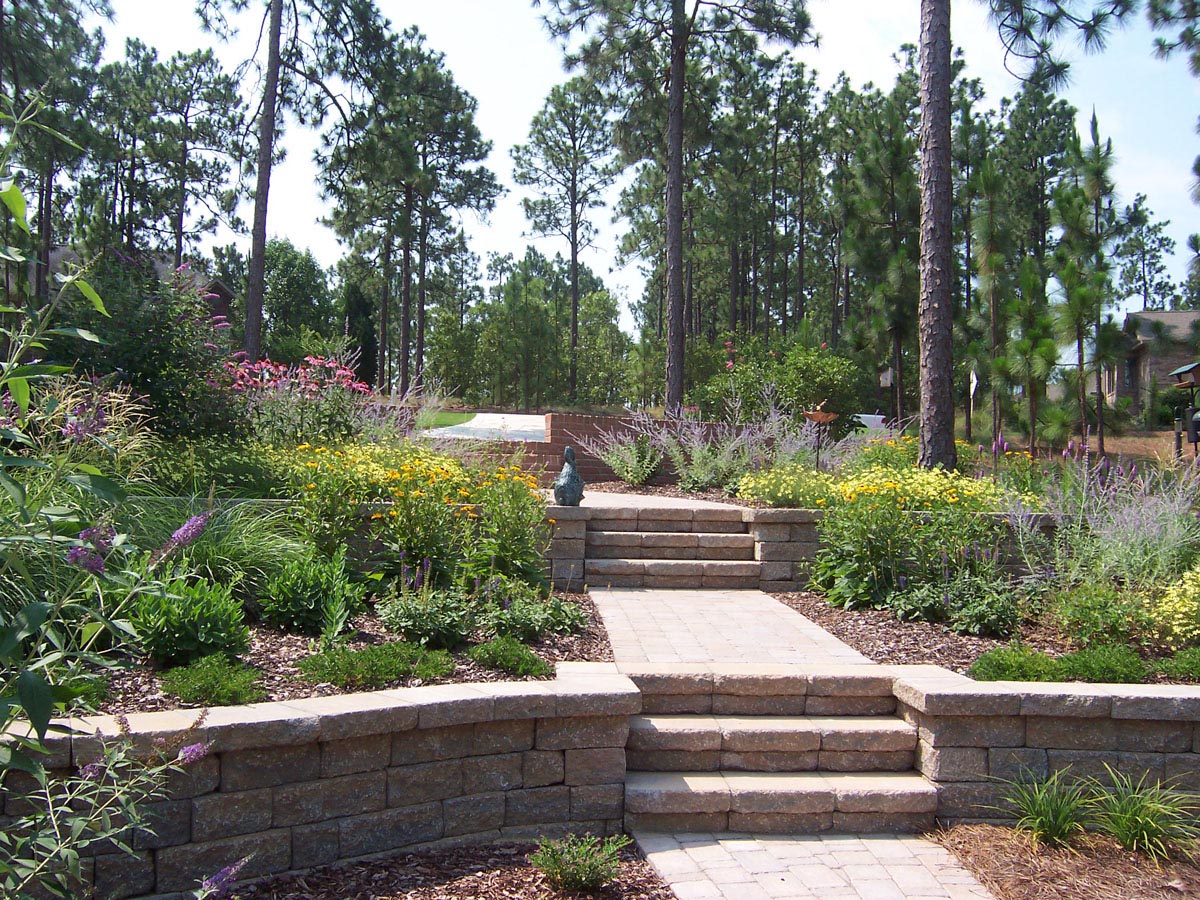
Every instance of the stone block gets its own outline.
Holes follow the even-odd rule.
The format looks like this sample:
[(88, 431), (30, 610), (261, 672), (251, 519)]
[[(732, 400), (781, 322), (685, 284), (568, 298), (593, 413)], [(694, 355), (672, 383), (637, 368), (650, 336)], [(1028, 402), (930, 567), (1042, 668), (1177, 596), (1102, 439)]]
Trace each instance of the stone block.
[[(934, 823), (933, 815), (929, 813), (849, 813), (835, 812), (832, 816), (830, 830), (836, 833), (867, 834), (920, 834), (932, 830)], [(868, 889), (869, 881), (864, 880), (858, 883), (861, 889)], [(964, 900), (972, 895), (964, 893), (960, 895)]]
[(782, 523), (786, 524), (809, 523), (820, 520), (821, 512), (809, 510), (758, 508), (753, 508), (743, 511), (743, 521), (750, 524), (769, 523)]
[(808, 699), (804, 694), (794, 695), (737, 695), (717, 693), (712, 696), (712, 713), (717, 715), (770, 716), (796, 716), (805, 715), (808, 710)]
[(809, 691), (809, 678), (805, 673), (781, 672), (761, 674), (732, 670), (732, 667), (719, 667), (713, 672), (713, 694), (753, 696), (804, 695)]
[(329, 864), (336, 861), (340, 857), (339, 836), (339, 827), (337, 821), (331, 821), (298, 826), (291, 829), (292, 839), (292, 868), (303, 869)]
[(642, 693), (642, 712), (646, 714), (707, 714), (712, 712), (712, 694), (650, 694)]
[(288, 870), (291, 864), (291, 829), (276, 829), (271, 831), (262, 832), (202, 843), (194, 843), (161, 849), (156, 853), (157, 869), (156, 891), (163, 892), (194, 890), (199, 881), (244, 858), (249, 857), (238, 877), (243, 880)]
[(476, 756), (517, 752), (532, 749), (535, 733), (535, 722), (531, 719), (511, 720), (477, 724), (474, 729), (473, 752)]
[(626, 750), (627, 771), (714, 771), (722, 767), (720, 751), (714, 750), (710, 751), (638, 750)]
[(793, 567), (793, 563), (785, 561), (783, 562), (764, 562), (760, 569), (760, 579), (762, 582), (791, 581), (794, 575)]
[(1165, 778), (1171, 785), (1181, 789), (1200, 793), (1200, 753), (1174, 753), (1165, 755), (1164, 766)]
[(494, 719), (494, 700), (482, 687), (465, 684), (447, 684), (408, 689), (418, 706), (418, 729), (438, 728), (470, 723), (486, 722)]
[[(723, 833), (731, 830), (730, 814), (726, 812), (694, 813), (633, 813), (627, 812), (624, 818), (625, 830), (632, 832), (667, 833)], [(753, 828), (737, 827), (738, 831), (753, 832)], [(739, 822), (740, 827), (746, 823)]]
[(339, 848), (342, 859), (402, 849), (409, 846), (438, 840), (443, 834), (442, 805), (439, 801), (412, 806), (395, 808), (339, 820)]
[(505, 826), (534, 825), (568, 821), (570, 817), (570, 788), (564, 785), (508, 791), (505, 795)]
[(783, 593), (795, 591), (803, 589), (805, 580), (802, 576), (798, 575), (794, 579), (781, 581), (775, 580), (770, 581), (762, 580), (759, 583), (758, 589), (766, 593)]
[(1183, 752), (1189, 749), (1192, 739), (1192, 727), (1190, 723), (1178, 722), (1100, 719), (1078, 719), (1063, 717), (1034, 717), (1028, 719), (1026, 745), (1051, 749), (1100, 750), (1119, 750), (1129, 752)]
[(224, 753), (221, 757), (221, 791), (240, 791), (283, 784), (315, 780), (320, 775), (321, 755), (320, 746), (316, 743), (306, 743), (291, 747), (282, 746), (268, 749), (241, 750)]
[(145, 815), (145, 827), (136, 829), (129, 843), (135, 850), (164, 848), (188, 843), (192, 839), (191, 828), (192, 800), (164, 800), (143, 805), (142, 811)]
[(1130, 719), (1175, 721), (1193, 723), (1200, 721), (1200, 690), (1193, 686), (1173, 685), (1124, 685), (1113, 688), (1112, 715), (1114, 719)]
[(624, 781), (626, 770), (626, 751), (622, 748), (565, 750), (565, 783), (572, 786), (581, 785), (610, 784)]
[(624, 786), (621, 782), (612, 784), (597, 784), (574, 786), (570, 788), (570, 820), (581, 821), (596, 819), (619, 819), (623, 816), (624, 794)]
[(374, 735), (385, 735), (417, 727), (417, 707), (396, 692), (379, 691), (300, 699), (288, 702), (288, 706), (305, 716), (316, 716), (319, 720), (319, 739), (323, 742), (334, 742)]
[(392, 734), (378, 734), (342, 740), (322, 742), (320, 774), (322, 778), (326, 778), (385, 769), (390, 763), (392, 744)]
[(462, 761), (463, 784), (462, 793), (468, 795), (510, 790), (522, 786), (523, 757), (521, 753), (505, 754), (470, 758)]
[(817, 768), (822, 771), (837, 772), (895, 772), (912, 770), (914, 762), (914, 750), (896, 751), (881, 750), (867, 751), (820, 751)]
[(1048, 750), (1047, 754), (1048, 766), (1051, 771), (1065, 771), (1068, 779), (1074, 781), (1092, 779), (1105, 783), (1110, 782), (1109, 769), (1131, 776), (1135, 781), (1146, 775), (1150, 782), (1162, 781), (1165, 776), (1165, 754), (1147, 753), (1122, 753), (1115, 751), (1066, 750)]
[(1110, 716), (1112, 704), (1111, 687), (1102, 685), (1074, 684), (1022, 684), (1013, 686), (1021, 698), (1021, 714), (1027, 716), (1069, 717), (1080, 718), (1098, 718)]
[(811, 545), (814, 556), (820, 545), (820, 538), (815, 523), (799, 523), (791, 525), (790, 541)]
[(563, 589), (571, 589), (578, 590), (585, 584), (585, 565), (583, 559), (557, 559), (552, 561), (550, 577), (555, 585)]
[(393, 768), (387, 770), (387, 806), (392, 807), (411, 807), (431, 801), (437, 801), (462, 795), (463, 791), (462, 760), (455, 759)]
[(764, 562), (786, 561), (790, 562), (805, 561), (812, 558), (809, 545), (805, 544), (793, 543), (789, 541), (776, 543), (760, 542), (755, 546), (755, 559)]
[(546, 555), (548, 559), (555, 560), (583, 560), (585, 553), (585, 543), (583, 539), (566, 539), (556, 538), (550, 542)]
[(148, 894), (154, 890), (156, 877), (155, 863), (150, 851), (141, 851), (131, 855), (124, 853), (106, 854), (95, 857), (92, 881), (96, 897), (106, 900), (116, 900)]
[(474, 743), (474, 725), (468, 724), (456, 726), (409, 731), (393, 735), (391, 761), (392, 766), (403, 766), (447, 759), (456, 759), (473, 754)]
[(988, 762), (990, 750), (979, 747), (935, 747), (921, 740), (918, 744), (916, 759), (916, 768), (926, 777), (935, 782), (970, 781), (980, 781), (987, 778), (989, 774)]
[(814, 666), (810, 668), (808, 692), (809, 696), (823, 696), (837, 698), (862, 697), (885, 697), (894, 700), (893, 691), (894, 676), (890, 674), (872, 674), (872, 667), (852, 666), (830, 666), (823, 669)]
[(555, 521), (553, 531), (553, 536), (554, 540), (583, 540), (587, 532), (587, 523), (581, 520), (577, 521), (565, 521), (560, 519)]
[(272, 823), (272, 788), (261, 788), (245, 791), (212, 793), (192, 800), (192, 817), (191, 840), (198, 842), (205, 842), (235, 835), (270, 830)]
[(565, 772), (564, 751), (544, 751), (536, 750), (523, 753), (522, 772), (522, 784), (526, 787), (538, 787), (563, 783)]
[[(919, 739), (933, 747), (953, 746), (958, 747), (979, 747), (984, 748), (1021, 746), (1027, 744), (1025, 720), (1016, 716), (932, 716), (922, 715), (920, 720)], [(1033, 746), (1042, 746), (1031, 739), (1027, 742)]]
[(867, 774), (841, 776), (834, 783), (837, 811), (847, 813), (933, 813), (938, 805), (939, 787), (909, 774), (891, 774), (869, 773)]
[(757, 543), (766, 543), (787, 542), (791, 540), (791, 525), (785, 524), (753, 523), (748, 528), (749, 533)]
[(1045, 779), (1049, 774), (1047, 750), (1035, 748), (995, 748), (988, 751), (988, 773), (991, 778), (1005, 781), (1038, 780)]
[(387, 805), (388, 777), (383, 769), (377, 771), (317, 780), (306, 784), (288, 785), (275, 788), (273, 798), (273, 822), (276, 827), (304, 824), (381, 810)]
[(166, 799), (188, 799), (204, 795), (216, 790), (220, 783), (220, 762), (218, 757), (210, 754), (182, 769), (168, 772), (164, 790)]
[(891, 715), (895, 709), (896, 699), (891, 696), (817, 696), (810, 693), (805, 704), (805, 714), (812, 716), (874, 716)]
[(613, 716), (584, 716), (538, 720), (535, 747), (541, 750), (553, 750), (624, 747), (628, 736), (629, 724), (627, 715)]
[(1004, 801), (1006, 786), (998, 782), (971, 783), (967, 782), (953, 782), (939, 785), (937, 795), (938, 799), (937, 814), (940, 819), (1013, 819), (1011, 808)]
[(480, 794), (448, 799), (443, 803), (443, 812), (445, 824), (444, 832), (446, 837), (474, 834), (498, 830), (504, 825), (505, 809), (505, 794), (498, 793)]
[(832, 830), (835, 813), (825, 812), (813, 813), (729, 812), (728, 831), (740, 833), (775, 834), (816, 834)]
[(230, 707), (217, 707), (210, 709), (197, 739), (212, 742), (212, 752), (224, 754), (228, 751), (275, 748), (286, 749), (317, 741), (320, 737), (320, 717), (311, 711), (293, 707), (283, 701)]
[(584, 677), (564, 676), (552, 683), (557, 699), (557, 717), (564, 720), (570, 717), (624, 717), (641, 713), (643, 704), (643, 697), (631, 680), (621, 675), (605, 675)]

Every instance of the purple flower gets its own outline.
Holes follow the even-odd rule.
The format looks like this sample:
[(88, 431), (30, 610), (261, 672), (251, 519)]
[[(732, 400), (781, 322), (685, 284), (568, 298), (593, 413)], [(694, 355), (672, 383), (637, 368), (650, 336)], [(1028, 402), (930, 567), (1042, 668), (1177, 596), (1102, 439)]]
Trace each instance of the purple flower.
[(87, 547), (79, 546), (73, 546), (67, 552), (67, 562), (94, 575), (104, 574), (105, 566), (103, 558)]
[(79, 777), (84, 780), (89, 781), (98, 781), (104, 773), (105, 769), (104, 765), (99, 762), (92, 762), (82, 767), (79, 772)]
[(115, 534), (114, 528), (108, 526), (93, 526), (80, 531), (79, 540), (92, 545), (100, 554), (105, 555), (111, 551)]
[(177, 760), (182, 766), (187, 766), (192, 764), (207, 756), (212, 746), (211, 742), (205, 743), (196, 743), (185, 746), (180, 749), (178, 755)]
[(220, 898), (228, 896), (230, 890), (233, 886), (239, 873), (251, 857), (247, 856), (230, 865), (223, 868), (213, 875), (203, 880), (199, 890), (200, 896)]
[(207, 525), (211, 513), (207, 511), (190, 518), (174, 532), (168, 542), (167, 547), (171, 549), (186, 547), (195, 542), (203, 533)]

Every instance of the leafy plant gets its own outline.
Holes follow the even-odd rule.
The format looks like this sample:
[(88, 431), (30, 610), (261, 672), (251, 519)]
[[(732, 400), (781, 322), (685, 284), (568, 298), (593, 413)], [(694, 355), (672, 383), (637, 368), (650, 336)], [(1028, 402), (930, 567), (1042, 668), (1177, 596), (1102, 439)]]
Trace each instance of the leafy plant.
[(635, 418), (633, 429), (620, 428), (609, 431), (599, 431), (595, 437), (574, 437), (578, 444), (590, 454), (600, 459), (623, 481), (632, 485), (642, 485), (660, 469), (664, 454), (652, 443), (651, 432), (654, 427), (652, 421), (644, 413)]
[(1178, 651), (1170, 657), (1159, 661), (1155, 666), (1156, 670), (1170, 678), (1179, 680), (1200, 681), (1200, 647), (1194, 647)]
[(502, 594), (493, 589), (491, 583), (485, 595), (491, 606), (487, 618), (487, 627), (498, 636), (511, 636), (525, 643), (540, 641), (547, 634), (572, 634), (582, 632), (586, 627), (586, 618), (579, 606), (555, 596), (543, 597), (538, 588), (507, 580), (501, 586)]
[(248, 647), (249, 629), (245, 624), (242, 604), (232, 596), (230, 587), (183, 575), (169, 577), (158, 589), (141, 592), (134, 601), (131, 618), (143, 648), (154, 661), (163, 665), (185, 664), (215, 653), (238, 654)]
[[(332, 631), (331, 637), (339, 633), (350, 615), (361, 606), (365, 590), (352, 582), (345, 566), (346, 551), (343, 546), (329, 560), (315, 552), (296, 560), (286, 560), (277, 573), (271, 577), (260, 600), (262, 618), (267, 623), (302, 634), (317, 635)], [(331, 629), (331, 622), (338, 627)]]
[(359, 649), (334, 647), (301, 660), (297, 665), (306, 680), (321, 683), (329, 683), (346, 690), (360, 690), (377, 688), (408, 678), (430, 681), (446, 676), (455, 670), (453, 659), (444, 651), (432, 651), (418, 645), (402, 642), (391, 642)]
[(1155, 640), (1172, 650), (1200, 645), (1200, 566), (1195, 566), (1172, 584), (1156, 599), (1147, 600), (1146, 611), (1151, 632)]
[(1197, 824), (1200, 806), (1194, 796), (1166, 787), (1159, 782), (1151, 783), (1145, 773), (1135, 782), (1131, 776), (1117, 771), (1105, 764), (1111, 787), (1097, 791), (1094, 802), (1096, 829), (1112, 837), (1126, 850), (1143, 853), (1157, 860), (1170, 855), (1172, 845), (1190, 844), (1200, 837), (1200, 828)]
[(473, 603), (458, 589), (403, 589), (396, 595), (377, 604), (377, 612), (387, 628), (408, 640), (427, 648), (452, 650), (464, 644), (476, 627), (477, 611)]
[(1136, 651), (1125, 645), (1093, 645), (1072, 653), (1062, 655), (1055, 662), (1055, 680), (1097, 683), (1139, 683), (1145, 680), (1149, 668)]
[(1053, 599), (1053, 614), (1063, 631), (1084, 646), (1096, 643), (1126, 643), (1144, 630), (1146, 617), (1141, 600), (1111, 583), (1090, 581), (1061, 593)]
[(223, 654), (218, 653), (201, 658), (187, 665), (173, 668), (162, 674), (163, 689), (188, 704), (207, 706), (224, 706), (246, 704), (260, 701), (267, 695), (259, 683), (259, 673), (250, 667), (230, 660)]
[(1057, 770), (1046, 779), (1011, 782), (1005, 798), (1018, 812), (1016, 827), (1030, 833), (1034, 841), (1053, 847), (1064, 846), (1083, 832), (1093, 803), (1088, 785), (1081, 781), (1067, 781), (1067, 770)]
[(517, 677), (543, 677), (552, 674), (553, 670), (549, 664), (513, 636), (501, 636), (471, 648), (467, 654), (472, 660), (486, 667), (496, 669)]
[(995, 648), (980, 655), (967, 671), (968, 676), (979, 681), (1052, 681), (1056, 679), (1057, 672), (1053, 659), (1046, 654), (1020, 644), (1012, 644), (1008, 646)]
[(590, 835), (569, 835), (561, 839), (540, 839), (538, 848), (530, 857), (530, 861), (540, 870), (552, 887), (558, 890), (574, 892), (596, 891), (611, 882), (618, 874), (620, 863), (620, 851), (632, 843), (628, 835), (613, 835), (603, 840)]

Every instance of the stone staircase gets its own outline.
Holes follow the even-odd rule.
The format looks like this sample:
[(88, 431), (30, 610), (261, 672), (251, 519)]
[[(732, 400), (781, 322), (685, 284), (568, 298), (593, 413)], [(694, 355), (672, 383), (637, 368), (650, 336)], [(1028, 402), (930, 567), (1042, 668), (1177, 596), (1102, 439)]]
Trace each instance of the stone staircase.
[(593, 588), (758, 589), (762, 575), (762, 564), (755, 559), (755, 541), (743, 520), (742, 508), (675, 509), (677, 508), (598, 508), (588, 523), (584, 551), (584, 581)]
[(918, 733), (896, 715), (891, 677), (852, 667), (766, 667), (755, 673), (749, 665), (704, 672), (693, 664), (626, 672), (643, 693), (643, 714), (633, 717), (627, 745), (626, 826), (629, 830), (678, 832), (814, 833), (821, 832), (922, 832), (932, 827), (937, 806), (937, 789), (913, 769)]

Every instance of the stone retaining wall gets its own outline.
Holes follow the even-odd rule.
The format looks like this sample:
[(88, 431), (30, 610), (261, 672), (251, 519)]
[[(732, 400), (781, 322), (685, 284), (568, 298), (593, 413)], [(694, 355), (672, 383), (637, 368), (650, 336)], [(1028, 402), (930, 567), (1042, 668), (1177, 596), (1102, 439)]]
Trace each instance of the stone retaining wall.
[[(556, 681), (438, 686), (215, 709), (187, 742), (212, 742), (209, 755), (172, 780), (168, 798), (149, 807), (154, 831), (133, 836), (134, 858), (115, 850), (84, 862), (101, 898), (177, 898), (219, 869), (253, 853), (240, 877), (249, 878), (436, 843), (515, 839), (570, 832), (614, 833), (622, 830), (625, 747), (630, 715), (641, 711), (640, 692), (613, 667), (565, 664)], [(195, 711), (136, 714), (128, 717), (136, 745), (148, 751), (157, 739), (174, 738), (195, 722)], [(52, 766), (83, 766), (96, 757), (99, 738), (52, 739)], [(109, 717), (76, 720), (80, 733), (114, 736), (118, 725)], [(7, 816), (20, 812), (20, 780), (1, 798)]]
[(1066, 770), (1068, 778), (1107, 778), (1106, 765), (1124, 775), (1169, 783), (1177, 788), (1200, 793), (1200, 686), (977, 682), (932, 665), (897, 680), (895, 687), (899, 713), (918, 729), (917, 769), (939, 787), (938, 818), (949, 823), (1004, 818), (1003, 799), (1007, 782)]

